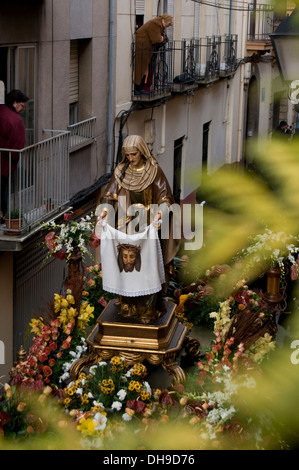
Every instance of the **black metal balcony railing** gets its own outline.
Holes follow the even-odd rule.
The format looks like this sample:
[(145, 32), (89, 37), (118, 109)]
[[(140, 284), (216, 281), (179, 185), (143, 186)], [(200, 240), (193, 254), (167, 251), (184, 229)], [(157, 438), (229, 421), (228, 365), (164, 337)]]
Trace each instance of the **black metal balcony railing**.
[[(158, 98), (169, 95), (173, 92), (180, 91), (196, 87), (200, 84), (206, 84), (226, 76), (232, 75), (235, 71), (237, 67), (236, 51), (237, 47), (237, 35), (229, 36), (214, 36), (201, 39), (185, 39), (181, 41), (170, 41), (158, 50), (152, 52), (151, 57), (147, 49), (139, 46), (137, 51), (133, 42), (132, 49), (133, 76), (132, 80), (133, 86), (133, 99), (137, 100), (141, 100), (153, 98)], [(147, 78), (145, 86), (146, 92), (142, 92), (135, 87), (135, 74), (140, 75), (140, 70), (147, 71)]]
[(270, 34), (274, 32), (281, 19), (275, 10), (274, 11), (273, 5), (265, 4), (253, 5), (255, 4), (248, 4), (248, 15), (247, 38), (248, 41), (270, 41), (269, 33)]

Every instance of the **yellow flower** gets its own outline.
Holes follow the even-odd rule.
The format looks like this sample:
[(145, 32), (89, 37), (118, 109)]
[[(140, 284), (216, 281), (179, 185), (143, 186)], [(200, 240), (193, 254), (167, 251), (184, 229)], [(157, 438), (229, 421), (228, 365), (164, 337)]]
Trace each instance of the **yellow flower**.
[(75, 308), (71, 307), (68, 310), (68, 317), (71, 318), (75, 317), (77, 314), (77, 310)]
[(61, 307), (66, 308), (70, 305), (69, 304), (68, 301), (64, 298), (61, 298)]
[(58, 294), (54, 294), (54, 307), (55, 313), (58, 313), (60, 311), (61, 307), (61, 296)]
[(74, 295), (68, 294), (66, 297), (67, 302), (70, 304), (75, 304), (75, 300), (73, 296)]
[(29, 325), (31, 328), (31, 332), (37, 334), (37, 336), (40, 336), (41, 334), (41, 330), (44, 325), (44, 323), (39, 319), (35, 319), (33, 318), (29, 324)]
[(91, 436), (95, 434), (95, 429), (98, 423), (91, 418), (87, 418), (87, 419), (84, 418), (80, 420), (78, 426), (77, 424), (77, 429), (83, 433), (88, 434), (86, 435)]

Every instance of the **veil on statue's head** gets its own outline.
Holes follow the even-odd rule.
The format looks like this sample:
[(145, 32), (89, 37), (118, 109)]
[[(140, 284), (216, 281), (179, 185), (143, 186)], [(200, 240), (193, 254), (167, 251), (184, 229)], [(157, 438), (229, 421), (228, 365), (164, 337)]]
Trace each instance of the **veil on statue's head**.
[[(144, 139), (138, 135), (129, 135), (124, 140), (122, 147), (122, 161), (117, 166), (114, 173), (117, 183), (123, 188), (127, 190), (139, 192), (142, 191), (152, 184), (157, 174), (158, 168), (158, 163), (156, 159), (152, 154)], [(140, 151), (145, 160), (144, 167), (139, 170), (130, 167), (129, 160), (127, 159), (125, 154), (136, 150)]]
[(124, 163), (126, 156), (125, 158), (125, 153), (137, 149), (143, 155), (146, 160), (151, 160), (155, 157), (153, 157), (149, 148), (145, 141), (141, 136), (137, 135), (128, 135), (124, 140), (122, 147), (122, 160)]

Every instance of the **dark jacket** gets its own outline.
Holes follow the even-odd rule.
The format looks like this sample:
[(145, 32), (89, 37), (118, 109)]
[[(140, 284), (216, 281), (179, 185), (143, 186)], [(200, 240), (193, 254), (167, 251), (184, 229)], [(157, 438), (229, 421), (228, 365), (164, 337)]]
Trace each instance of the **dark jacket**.
[[(4, 104), (0, 104), (0, 148), (15, 149), (20, 149), (24, 148), (26, 140), (25, 135), (25, 127), (22, 119), (20, 115), (15, 111), (14, 111)], [(8, 177), (9, 175), (9, 152), (1, 152), (1, 175)], [(11, 153), (11, 172), (15, 171), (19, 160), (19, 153)]]

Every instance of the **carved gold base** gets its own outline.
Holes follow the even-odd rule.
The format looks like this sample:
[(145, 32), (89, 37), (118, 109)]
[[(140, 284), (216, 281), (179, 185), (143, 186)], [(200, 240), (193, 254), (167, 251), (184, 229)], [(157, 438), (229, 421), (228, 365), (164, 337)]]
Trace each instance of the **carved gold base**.
[(118, 313), (118, 309), (113, 299), (104, 310), (98, 319), (96, 325), (88, 337), (87, 342), (89, 346), (90, 352), (89, 356), (84, 357), (75, 362), (70, 371), (72, 379), (77, 378), (80, 372), (86, 367), (96, 363), (101, 357), (101, 360), (108, 360), (117, 354), (124, 358), (126, 364), (130, 366), (138, 362), (142, 362), (146, 361), (150, 364), (157, 366), (161, 365), (166, 372), (172, 375), (175, 384), (180, 383), (184, 383), (186, 379), (184, 372), (176, 361), (176, 357), (183, 347), (189, 355), (195, 357), (199, 352), (200, 345), (198, 341), (186, 336), (187, 327), (180, 323), (174, 313), (177, 304), (170, 302), (166, 302), (166, 312), (158, 319), (148, 325), (136, 322), (132, 324), (132, 319), (122, 318)]

